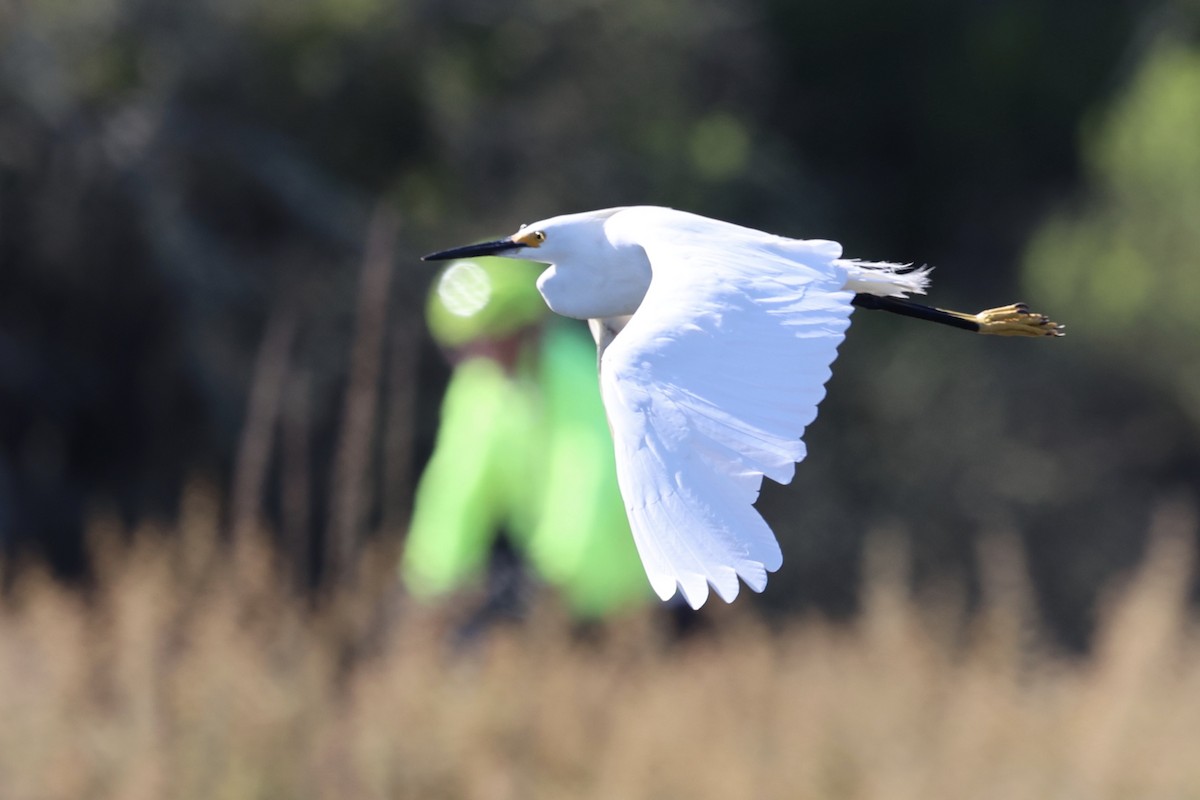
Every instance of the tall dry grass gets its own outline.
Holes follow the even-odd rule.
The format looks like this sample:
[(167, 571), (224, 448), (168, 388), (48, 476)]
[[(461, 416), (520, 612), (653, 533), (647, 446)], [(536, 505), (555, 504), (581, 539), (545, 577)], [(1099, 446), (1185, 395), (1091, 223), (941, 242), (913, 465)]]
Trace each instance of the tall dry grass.
[(84, 595), (33, 575), (23, 580), (0, 612), (0, 799), (157, 798), (248, 800), (252, 798), (1175, 798), (1200, 796), (1200, 643), (1184, 610), (1192, 524), (1184, 513), (1163, 512), (1145, 566), (1107, 605), (1093, 658), (1071, 661), (1039, 648), (1025, 610), (1019, 557), (1001, 543), (990, 548), (986, 609), (969, 624), (911, 601), (891, 550), (875, 549), (860, 621), (840, 626), (814, 619), (772, 628), (740, 607), (711, 609), (711, 631), (678, 639), (653, 609), (580, 633), (547, 602), (522, 623), (501, 627), (467, 649), (452, 646), (455, 611), (414, 608), (390, 586), (389, 567), (364, 571), (361, 588), (312, 610), (294, 596), (268, 553), (243, 541), (232, 555), (217, 544), (217, 506), (211, 494), (193, 489), (176, 538), (145, 535), (127, 546), (113, 525), (96, 525), (98, 579)]

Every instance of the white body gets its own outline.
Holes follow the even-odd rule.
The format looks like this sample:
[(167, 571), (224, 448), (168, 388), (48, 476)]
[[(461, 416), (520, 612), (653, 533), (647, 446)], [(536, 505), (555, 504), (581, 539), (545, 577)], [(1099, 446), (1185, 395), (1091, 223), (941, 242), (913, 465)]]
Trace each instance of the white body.
[(727, 602), (737, 597), (739, 577), (756, 592), (764, 590), (768, 574), (781, 566), (782, 556), (774, 535), (754, 507), (764, 476), (786, 484), (807, 452), (801, 436), (814, 417), (850, 318), (854, 293), (901, 296), (926, 289), (928, 270), (902, 272), (903, 265), (841, 259), (841, 246), (831, 241), (789, 239), (667, 208), (629, 207), (554, 217), (525, 227), (512, 239), (529, 245), (502, 254), (549, 263), (537, 285), (550, 308), (561, 315), (589, 320), (600, 350), (600, 384), (614, 440), (619, 483), (637, 547), (653, 589), (665, 600), (679, 590), (694, 609), (705, 603), (710, 585)]

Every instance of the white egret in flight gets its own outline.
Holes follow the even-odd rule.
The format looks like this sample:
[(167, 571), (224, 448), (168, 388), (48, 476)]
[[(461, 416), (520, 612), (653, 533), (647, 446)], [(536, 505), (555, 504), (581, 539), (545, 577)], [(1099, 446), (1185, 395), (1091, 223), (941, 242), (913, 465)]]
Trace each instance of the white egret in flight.
[(801, 435), (814, 418), (854, 307), (883, 310), (984, 334), (1007, 336), (1058, 336), (1063, 328), (1020, 303), (969, 315), (918, 304), (905, 297), (926, 291), (930, 269), (842, 258), (842, 247), (833, 241), (791, 239), (667, 208), (640, 205), (558, 216), (524, 226), (511, 237), (430, 254), (425, 261), (495, 255), (548, 263), (536, 284), (551, 311), (588, 322), (599, 348), (600, 386), (614, 441), (618, 479), (638, 551), (653, 589), (665, 601), (679, 591), (694, 609), (704, 604), (711, 586), (728, 603), (738, 595), (740, 578), (758, 593), (783, 561), (775, 536), (754, 507), (764, 476), (788, 484), (806, 451)]

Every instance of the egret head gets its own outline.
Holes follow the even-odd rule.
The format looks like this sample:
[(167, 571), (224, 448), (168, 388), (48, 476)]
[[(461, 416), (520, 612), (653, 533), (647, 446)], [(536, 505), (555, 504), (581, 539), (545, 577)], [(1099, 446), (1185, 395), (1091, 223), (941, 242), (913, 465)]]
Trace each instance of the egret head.
[(621, 209), (615, 208), (604, 210), (557, 216), (529, 224), (522, 224), (517, 232), (505, 238), (446, 250), (424, 256), (422, 260), (437, 261), (491, 255), (553, 263), (572, 260), (586, 254), (607, 241), (603, 229), (605, 220)]
[(607, 317), (632, 314), (643, 298), (650, 282), (650, 264), (640, 247), (623, 246), (609, 237), (605, 229), (606, 220), (622, 209), (611, 209), (558, 216), (521, 226), (517, 232), (506, 238), (442, 251), (425, 256), (423, 260), (441, 260), (490, 255), (541, 262), (550, 265), (537, 280), (538, 289), (552, 310), (565, 316), (582, 319)]

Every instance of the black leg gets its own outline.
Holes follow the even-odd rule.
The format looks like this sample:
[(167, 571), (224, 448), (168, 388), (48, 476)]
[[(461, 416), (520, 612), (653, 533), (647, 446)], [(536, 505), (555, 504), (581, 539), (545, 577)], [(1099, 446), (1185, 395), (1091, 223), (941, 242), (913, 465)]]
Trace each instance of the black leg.
[(980, 324), (976, 321), (936, 308), (916, 303), (905, 299), (892, 297), (883, 297), (869, 294), (859, 293), (853, 298), (852, 305), (871, 310), (882, 310), (914, 318), (943, 324), (973, 332), (980, 332)]
[(1043, 315), (1031, 312), (1027, 306), (1021, 303), (983, 311), (978, 314), (969, 314), (941, 309), (916, 303), (907, 299), (859, 293), (855, 295), (852, 304), (862, 308), (887, 311), (901, 315), (946, 325), (975, 333), (1006, 336), (1063, 336), (1063, 327)]

